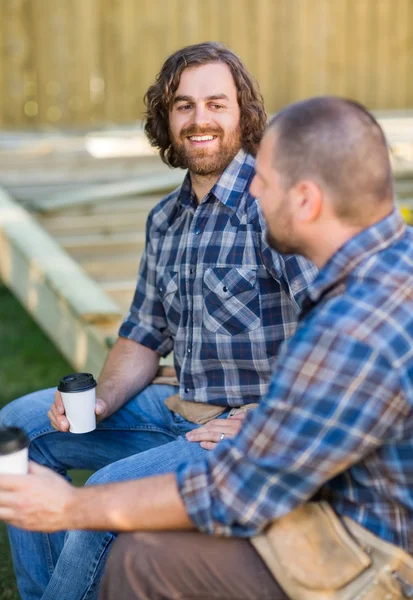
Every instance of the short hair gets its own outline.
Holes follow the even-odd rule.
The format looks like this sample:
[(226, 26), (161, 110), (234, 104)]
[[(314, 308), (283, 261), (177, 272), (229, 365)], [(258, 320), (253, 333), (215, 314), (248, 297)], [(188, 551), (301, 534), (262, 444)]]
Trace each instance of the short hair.
[(232, 74), (237, 92), (237, 97), (240, 108), (241, 145), (246, 151), (255, 156), (267, 122), (267, 117), (262, 96), (255, 81), (246, 69), (239, 57), (222, 44), (215, 42), (206, 42), (185, 47), (169, 56), (165, 62), (156, 78), (155, 82), (148, 90), (144, 98), (146, 107), (145, 120), (145, 131), (151, 145), (159, 149), (162, 160), (171, 167), (180, 166), (179, 161), (171, 142), (169, 131), (169, 111), (183, 71), (188, 68), (213, 63), (222, 63), (228, 66)]
[(336, 215), (351, 220), (353, 216), (360, 220), (360, 200), (372, 199), (366, 211), (378, 204), (393, 199), (393, 181), (388, 147), (383, 131), (378, 123), (365, 107), (355, 101), (334, 97), (317, 97), (295, 103), (280, 111), (270, 122), (269, 129), (274, 131), (276, 137), (274, 165), (280, 175), (281, 184), (288, 189), (303, 178), (313, 178), (328, 188), (334, 198)]

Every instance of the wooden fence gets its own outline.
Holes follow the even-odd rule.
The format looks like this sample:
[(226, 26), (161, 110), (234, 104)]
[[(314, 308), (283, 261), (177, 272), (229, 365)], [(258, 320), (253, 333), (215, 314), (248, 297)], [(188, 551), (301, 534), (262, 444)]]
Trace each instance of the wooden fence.
[(0, 127), (20, 128), (49, 125), (64, 126), (111, 122), (126, 123), (142, 118), (142, 98), (166, 56), (179, 47), (205, 40), (221, 40), (238, 53), (259, 82), (269, 111), (275, 111), (288, 102), (312, 95), (330, 93), (352, 97), (375, 109), (413, 108), (413, 0), (0, 0)]

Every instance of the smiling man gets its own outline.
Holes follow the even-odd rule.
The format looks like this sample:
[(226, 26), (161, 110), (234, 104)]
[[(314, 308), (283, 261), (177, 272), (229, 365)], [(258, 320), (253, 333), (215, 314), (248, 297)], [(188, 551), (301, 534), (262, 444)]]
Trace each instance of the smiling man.
[[(170, 167), (189, 169), (182, 185), (154, 208), (147, 220), (145, 253), (142, 259), (134, 299), (98, 381), (96, 410), (99, 422), (96, 431), (82, 435), (69, 434), (60, 396), (54, 389), (40, 391), (13, 402), (0, 413), (0, 425), (21, 426), (31, 438), (30, 455), (34, 461), (64, 475), (70, 467), (97, 470), (88, 483), (109, 483), (171, 472), (187, 460), (200, 460), (223, 439), (236, 435), (248, 408), (255, 405), (266, 391), (271, 371), (281, 342), (296, 330), (297, 297), (316, 274), (313, 266), (303, 258), (281, 256), (268, 246), (260, 207), (248, 190), (254, 175), (254, 157), (267, 120), (262, 99), (252, 79), (237, 56), (220, 44), (207, 43), (183, 48), (168, 58), (146, 96), (146, 134)], [(33, 534), (10, 527), (9, 534), (20, 594), (23, 600), (90, 600), (97, 597), (99, 583), (114, 533), (78, 531)], [(155, 379), (160, 358), (173, 350), (176, 378), (170, 381)]]

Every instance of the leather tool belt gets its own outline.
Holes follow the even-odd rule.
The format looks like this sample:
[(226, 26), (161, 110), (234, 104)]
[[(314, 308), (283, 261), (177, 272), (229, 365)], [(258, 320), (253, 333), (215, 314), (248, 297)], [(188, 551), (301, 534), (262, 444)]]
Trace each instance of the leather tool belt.
[(291, 600), (394, 600), (413, 598), (413, 557), (400, 548), (379, 538), (349, 518), (339, 518), (327, 502), (308, 502), (274, 522), (261, 534), (252, 538), (251, 542), (274, 576)]

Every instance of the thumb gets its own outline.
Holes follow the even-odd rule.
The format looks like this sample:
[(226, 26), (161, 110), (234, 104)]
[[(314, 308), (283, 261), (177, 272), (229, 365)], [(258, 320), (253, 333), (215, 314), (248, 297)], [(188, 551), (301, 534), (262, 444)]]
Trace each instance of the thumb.
[(45, 467), (33, 461), (29, 461), (29, 474), (38, 475), (44, 475), (51, 472), (51, 469)]
[(107, 410), (107, 406), (105, 402), (103, 400), (97, 399), (95, 406), (95, 413), (98, 415), (103, 415)]

